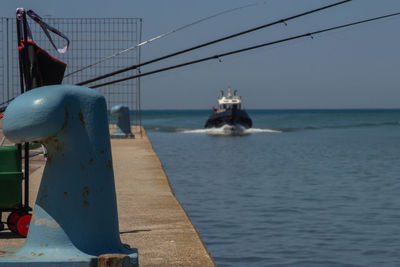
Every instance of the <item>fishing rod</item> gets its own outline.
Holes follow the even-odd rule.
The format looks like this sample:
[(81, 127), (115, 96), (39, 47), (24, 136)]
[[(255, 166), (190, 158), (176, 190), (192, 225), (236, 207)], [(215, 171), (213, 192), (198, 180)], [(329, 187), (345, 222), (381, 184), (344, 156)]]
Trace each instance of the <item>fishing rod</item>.
[(242, 6), (226, 10), (220, 12), (204, 18), (197, 20), (193, 22), (180, 27), (147, 40), (140, 43), (120, 51), (112, 55), (106, 57), (98, 61), (81, 68), (66, 75), (64, 76), (67, 77), (84, 70), (99, 64), (108, 60), (115, 57), (144, 45), (146, 45), (154, 41), (172, 34), (184, 29), (195, 25), (210, 19), (229, 13), (239, 10), (255, 6), (260, 5), (266, 4), (266, 2), (258, 2), (260, 3), (255, 3)]
[(312, 39), (314, 35), (336, 30), (365, 23), (383, 19), (400, 15), (400, 12), (390, 14), (373, 18), (367, 19), (346, 24), (320, 30), (299, 35), (282, 39), (275, 41), (264, 43), (257, 45), (220, 54), (212, 56), (175, 65), (168, 67), (162, 68), (152, 71), (135, 75), (129, 76), (125, 78), (120, 79), (104, 83), (93, 86), (90, 88), (96, 88), (120, 82), (145, 76), (169, 70), (210, 60), (215, 59), (219, 59), (222, 57), (240, 53), (272, 45), (289, 41), (306, 37), (311, 37)]
[(266, 24), (227, 36), (192, 47), (176, 52), (151, 60), (124, 68), (116, 71), (93, 78), (76, 84), (79, 85), (84, 85), (116, 75), (127, 71), (136, 69), (140, 67), (166, 59), (175, 56), (207, 46), (230, 39), (246, 34), (281, 23), (287, 25), (287, 21), (293, 20), (298, 18), (304, 16), (343, 4), (353, 0), (346, 0), (338, 2), (332, 4), (315, 9), (302, 13)]

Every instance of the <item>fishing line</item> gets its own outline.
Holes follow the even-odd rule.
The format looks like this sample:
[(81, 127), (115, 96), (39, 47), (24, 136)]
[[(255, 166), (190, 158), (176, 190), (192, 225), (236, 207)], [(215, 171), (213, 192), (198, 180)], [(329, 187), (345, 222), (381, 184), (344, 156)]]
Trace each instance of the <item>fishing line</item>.
[(186, 49), (176, 52), (145, 62), (135, 65), (130, 66), (116, 71), (93, 78), (76, 84), (79, 85), (84, 85), (116, 75), (127, 71), (136, 69), (139, 67), (160, 61), (168, 58), (188, 52), (194, 50), (207, 46), (220, 42), (249, 33), (281, 23), (286, 24), (286, 22), (294, 19), (314, 13), (336, 6), (352, 1), (353, 0), (346, 0), (325, 6), (289, 17), (282, 19), (247, 30), (227, 36), (208, 42)]
[(214, 59), (219, 59), (222, 57), (240, 53), (272, 45), (289, 41), (302, 38), (309, 37), (313, 38), (313, 36), (327, 32), (349, 27), (365, 23), (383, 19), (400, 15), (400, 12), (390, 14), (373, 18), (363, 20), (337, 26), (320, 30), (299, 35), (261, 44), (240, 49), (208, 57), (179, 64), (163, 68), (148, 72), (130, 76), (120, 79), (96, 85), (90, 88), (96, 88), (120, 82), (141, 77), (146, 76), (157, 73), (190, 65)]
[(103, 58), (96, 62), (86, 66), (82, 68), (65, 75), (65, 77), (67, 77), (84, 70), (99, 64), (110, 59), (137, 48), (144, 45), (148, 44), (158, 39), (160, 39), (169, 35), (177, 32), (184, 29), (195, 25), (210, 19), (233, 12), (239, 10), (255, 6), (262, 5), (264, 5), (268, 2), (257, 2), (259, 3), (255, 3), (242, 6), (226, 10), (204, 18), (198, 20), (180, 27), (152, 38), (146, 41), (140, 43), (131, 47), (127, 48), (107, 57)]

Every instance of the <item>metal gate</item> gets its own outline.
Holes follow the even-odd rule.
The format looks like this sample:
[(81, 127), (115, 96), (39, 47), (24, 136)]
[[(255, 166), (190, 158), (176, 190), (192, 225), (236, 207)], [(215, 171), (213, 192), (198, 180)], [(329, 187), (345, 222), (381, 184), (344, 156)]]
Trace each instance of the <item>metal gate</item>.
[[(140, 63), (140, 48), (136, 48), (106, 60), (103, 59), (139, 43), (141, 39), (142, 20), (138, 18), (60, 18), (44, 17), (45, 21), (65, 34), (71, 41), (69, 49), (66, 54), (58, 54), (50, 43), (39, 25), (32, 20), (28, 19), (34, 41), (53, 56), (68, 64), (62, 84), (73, 84), (135, 64)], [(16, 22), (15, 18), (0, 18), (0, 103), (4, 103), (20, 94), (20, 90)], [(98, 89), (106, 98), (109, 111), (114, 105), (120, 104), (128, 106), (131, 111), (131, 121), (136, 125), (141, 126), (140, 87), (140, 79), (135, 79), (103, 87)], [(101, 81), (114, 80), (131, 74), (137, 74), (139, 70), (132, 70), (131, 72), (117, 75)], [(60, 47), (64, 46), (63, 40), (54, 36), (55, 43)], [(85, 69), (88, 66), (100, 61), (102, 62)]]

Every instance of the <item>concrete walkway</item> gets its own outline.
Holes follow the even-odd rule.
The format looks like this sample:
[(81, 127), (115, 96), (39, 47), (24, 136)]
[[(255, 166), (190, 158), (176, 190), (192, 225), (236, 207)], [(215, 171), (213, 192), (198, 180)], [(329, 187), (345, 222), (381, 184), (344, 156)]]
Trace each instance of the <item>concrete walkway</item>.
[[(112, 139), (112, 148), (114, 172), (118, 202), (118, 206), (121, 241), (139, 249), (139, 266), (216, 266), (204, 245), (198, 233), (184, 210), (175, 197), (160, 161), (155, 153), (149, 140), (144, 134), (143, 138), (129, 139)], [(39, 166), (31, 175), (30, 189), (31, 193), (31, 203), (34, 203), (44, 167), (43, 155), (35, 156), (37, 162), (32, 165)], [(0, 248), (7, 246), (22, 246), (26, 239), (19, 238), (7, 230), (0, 232)], [(3, 214), (3, 222), (8, 214)]]

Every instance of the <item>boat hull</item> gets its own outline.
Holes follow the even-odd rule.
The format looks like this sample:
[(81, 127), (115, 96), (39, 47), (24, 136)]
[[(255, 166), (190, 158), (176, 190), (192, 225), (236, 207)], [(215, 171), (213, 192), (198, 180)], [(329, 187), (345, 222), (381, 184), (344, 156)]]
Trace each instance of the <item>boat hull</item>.
[(225, 126), (223, 125), (237, 126), (241, 126), (245, 128), (251, 128), (252, 126), (252, 121), (245, 110), (239, 110), (231, 109), (221, 112), (212, 112), (212, 113), (209, 117), (205, 125), (205, 128), (219, 128)]

